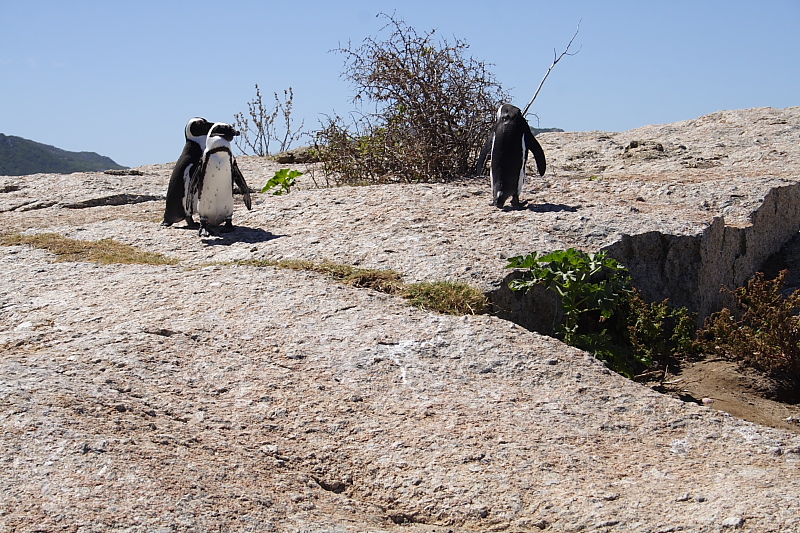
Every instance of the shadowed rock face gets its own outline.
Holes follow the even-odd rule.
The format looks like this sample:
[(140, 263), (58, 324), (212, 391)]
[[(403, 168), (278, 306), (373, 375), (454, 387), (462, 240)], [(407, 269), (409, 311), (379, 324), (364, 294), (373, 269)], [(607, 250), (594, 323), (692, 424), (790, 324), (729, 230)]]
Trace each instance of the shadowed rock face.
[[(657, 231), (645, 231), (634, 235), (622, 234), (616, 242), (601, 248), (624, 265), (630, 270), (634, 284), (648, 301), (669, 300), (674, 307), (685, 307), (698, 314), (698, 322), (702, 323), (705, 317), (731, 303), (729, 295), (719, 291), (723, 286), (731, 288), (742, 286), (764, 263), (769, 257), (776, 253), (800, 231), (800, 184), (790, 184), (769, 189), (761, 203), (751, 215), (748, 226), (727, 226), (722, 216), (713, 218), (708, 225), (694, 234), (674, 235)], [(558, 317), (559, 300), (542, 289), (527, 295), (515, 294), (506, 287), (517, 275), (510, 272), (490, 295), (500, 315), (532, 330), (551, 335)]]
[[(172, 165), (141, 167), (141, 177), (94, 173), (0, 177), (0, 210), (5, 231), (52, 232), (79, 239), (112, 239), (180, 259), (179, 266), (115, 265), (54, 261), (49, 253), (23, 246), (0, 247), (0, 347), (0, 432), (1, 529), (77, 529), (89, 523), (105, 529), (386, 531), (510, 530), (718, 530), (735, 526), (757, 531), (800, 529), (796, 506), (800, 437), (754, 425), (701, 406), (672, 400), (614, 374), (590, 356), (495, 316), (446, 317), (411, 308), (398, 298), (343, 286), (313, 273), (231, 265), (238, 259), (306, 259), (397, 270), (407, 282), (451, 279), (472, 283), (492, 293), (499, 312), (525, 317), (524, 327), (544, 332), (556, 319), (550, 293), (522, 296), (505, 290), (507, 257), (570, 247), (608, 251), (627, 265), (651, 298), (669, 297), (703, 311), (719, 305), (714, 284), (741, 281), (797, 230), (797, 197), (800, 109), (722, 112), (696, 120), (618, 133), (549, 133), (538, 136), (551, 165), (545, 177), (531, 181), (527, 210), (492, 209), (488, 182), (315, 189), (324, 177), (305, 174), (289, 196), (255, 195), (252, 212), (236, 207), (233, 233), (201, 241), (177, 225), (161, 227), (162, 201), (110, 202), (101, 199), (163, 197)], [(259, 158), (240, 158), (242, 173), (258, 189), (280, 166)], [(655, 157), (624, 156), (626, 150), (653, 150)]]
[(731, 288), (741, 286), (761, 267), (766, 259), (777, 252), (800, 231), (800, 185), (793, 184), (771, 189), (764, 198), (761, 206), (751, 214), (750, 225), (742, 227), (725, 225), (724, 218), (715, 218), (707, 229), (697, 236), (675, 236), (652, 232), (631, 236), (625, 236), (618, 242), (606, 247), (607, 252), (630, 268), (636, 286), (641, 288), (646, 298), (653, 300), (668, 298), (674, 305), (685, 306), (698, 313), (700, 320), (729, 303), (719, 289), (724, 286)]

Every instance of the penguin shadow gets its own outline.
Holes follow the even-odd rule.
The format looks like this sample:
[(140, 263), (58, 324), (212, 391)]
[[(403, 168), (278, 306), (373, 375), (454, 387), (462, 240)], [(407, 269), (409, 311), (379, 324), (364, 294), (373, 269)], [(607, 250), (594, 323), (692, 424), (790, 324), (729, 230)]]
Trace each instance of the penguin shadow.
[(233, 231), (225, 233), (219, 231), (219, 228), (210, 228), (211, 234), (207, 237), (201, 238), (201, 242), (208, 245), (217, 245), (228, 246), (234, 243), (241, 243), (254, 244), (266, 242), (277, 239), (285, 235), (276, 235), (260, 228), (252, 228), (245, 226), (234, 226)]
[(577, 212), (579, 207), (576, 207), (564, 204), (559, 204), (543, 203), (541, 204), (527, 204), (519, 209), (527, 210), (539, 213), (558, 212)]

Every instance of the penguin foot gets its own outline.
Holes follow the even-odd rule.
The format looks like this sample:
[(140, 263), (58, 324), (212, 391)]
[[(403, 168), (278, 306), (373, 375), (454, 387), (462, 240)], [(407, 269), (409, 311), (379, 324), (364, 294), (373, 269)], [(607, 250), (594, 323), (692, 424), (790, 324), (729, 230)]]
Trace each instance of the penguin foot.
[(190, 216), (185, 218), (186, 227), (191, 228), (198, 228), (199, 224), (195, 222), (193, 218)]
[(167, 222), (165, 219), (164, 221), (162, 221), (160, 225), (164, 227), (169, 227), (173, 224), (171, 222)]
[(200, 226), (198, 234), (201, 238), (209, 237), (210, 233), (208, 228), (205, 224), (201, 223)]
[(235, 230), (231, 220), (226, 220), (225, 224), (220, 228), (220, 232), (223, 233), (229, 233)]
[(518, 197), (513, 197), (512, 200), (511, 205), (516, 208), (521, 208), (527, 205), (528, 201), (526, 200), (520, 201)]

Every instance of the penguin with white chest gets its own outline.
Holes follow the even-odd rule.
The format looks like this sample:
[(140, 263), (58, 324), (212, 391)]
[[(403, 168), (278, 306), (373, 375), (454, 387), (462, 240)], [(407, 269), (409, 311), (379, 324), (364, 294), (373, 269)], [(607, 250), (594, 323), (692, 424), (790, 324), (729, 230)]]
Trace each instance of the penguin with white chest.
[(250, 211), (251, 203), (249, 189), (232, 153), (231, 142), (235, 136), (240, 134), (231, 125), (224, 123), (216, 123), (209, 129), (205, 149), (200, 163), (192, 175), (185, 202), (185, 208), (188, 213), (198, 212), (200, 223), (199, 235), (206, 238), (209, 234), (209, 227), (223, 225), (221, 232), (229, 232), (233, 230), (232, 220), (233, 208), (233, 190), (235, 185), (242, 192), (245, 205)]
[(503, 104), (498, 108), (497, 119), (492, 128), (492, 132), (480, 154), (475, 174), (481, 174), (487, 157), (491, 153), (490, 175), (492, 190), (492, 204), (501, 209), (508, 198), (512, 197), (512, 206), (519, 207), (525, 204), (520, 202), (519, 197), (525, 183), (525, 169), (528, 151), (532, 152), (540, 175), (544, 175), (546, 167), (545, 154), (532, 132), (520, 109), (510, 104)]
[(189, 227), (196, 227), (191, 215), (185, 208), (185, 200), (192, 174), (200, 163), (206, 146), (207, 135), (213, 124), (201, 117), (196, 117), (189, 120), (185, 127), (185, 144), (182, 152), (173, 170), (168, 187), (166, 198), (166, 206), (161, 226), (169, 226), (184, 219)]

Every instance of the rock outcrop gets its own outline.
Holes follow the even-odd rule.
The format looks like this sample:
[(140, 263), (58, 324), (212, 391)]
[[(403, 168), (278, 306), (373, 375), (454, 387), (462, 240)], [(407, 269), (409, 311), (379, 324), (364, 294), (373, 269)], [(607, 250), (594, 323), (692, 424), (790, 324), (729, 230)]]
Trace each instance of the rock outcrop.
[[(82, 240), (112, 239), (178, 259), (178, 266), (116, 265), (55, 261), (53, 254), (26, 246), (0, 246), (4, 279), (0, 293), (0, 457), (0, 529), (12, 531), (421, 531), (790, 531), (800, 529), (800, 435), (755, 425), (706, 407), (671, 399), (612, 373), (592, 357), (536, 332), (553, 326), (555, 302), (506, 290), (508, 256), (561, 248), (606, 249), (629, 267), (647, 296), (689, 306), (703, 314), (719, 307), (719, 284), (739, 284), (799, 231), (800, 108), (726, 111), (689, 121), (622, 132), (548, 133), (538, 136), (548, 156), (548, 175), (532, 180), (526, 210), (492, 209), (486, 180), (469, 179), (457, 184), (316, 188), (325, 177), (308, 172), (288, 196), (255, 195), (253, 212), (236, 205), (233, 233), (201, 240), (193, 230), (159, 226), (170, 165), (141, 167), (142, 177), (96, 173), (0, 177), (0, 210), (4, 232), (55, 233)], [(402, 299), (340, 285), (318, 274), (233, 264), (238, 259), (295, 259), (336, 262), (398, 271), (408, 281), (460, 280), (484, 288), (496, 301), (496, 316), (443, 316), (409, 307)], [(279, 165), (260, 158), (241, 158), (240, 167), (254, 188), (272, 176)]]

